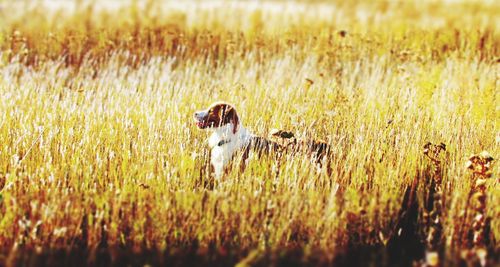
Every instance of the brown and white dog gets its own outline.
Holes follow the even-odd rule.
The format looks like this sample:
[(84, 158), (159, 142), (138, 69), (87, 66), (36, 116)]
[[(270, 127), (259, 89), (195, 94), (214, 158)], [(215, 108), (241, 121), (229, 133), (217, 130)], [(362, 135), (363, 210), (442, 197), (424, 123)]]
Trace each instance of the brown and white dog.
[[(251, 152), (255, 152), (259, 155), (268, 154), (274, 151), (279, 155), (283, 153), (296, 154), (304, 154), (312, 156), (313, 162), (321, 164), (322, 159), (329, 155), (329, 145), (322, 141), (306, 140), (298, 140), (293, 137), (293, 141), (285, 145), (255, 135), (245, 128), (244, 128), (238, 115), (235, 109), (232, 105), (221, 102), (213, 103), (207, 110), (198, 111), (194, 113), (194, 118), (197, 125), (200, 129), (212, 129), (213, 131), (208, 141), (211, 150), (210, 161), (215, 173), (215, 178), (221, 178), (225, 168), (237, 153), (241, 151), (240, 169), (243, 170), (247, 164), (248, 159)], [(286, 138), (284, 133), (290, 134), (292, 133), (282, 131), (279, 133), (272, 133), (272, 137)]]
[(221, 178), (225, 168), (233, 158), (237, 152), (242, 152), (242, 157), (240, 163), (240, 168), (244, 169), (251, 152), (255, 150), (258, 154), (267, 153), (274, 151), (280, 151), (281, 146), (276, 143), (255, 135), (245, 128), (244, 128), (238, 115), (234, 107), (229, 104), (221, 102), (217, 102), (208, 107), (209, 108), (205, 110), (194, 112), (194, 118), (197, 125), (200, 129), (209, 129), (214, 130), (208, 140), (209, 146), (211, 150), (210, 161), (215, 173), (215, 178)]

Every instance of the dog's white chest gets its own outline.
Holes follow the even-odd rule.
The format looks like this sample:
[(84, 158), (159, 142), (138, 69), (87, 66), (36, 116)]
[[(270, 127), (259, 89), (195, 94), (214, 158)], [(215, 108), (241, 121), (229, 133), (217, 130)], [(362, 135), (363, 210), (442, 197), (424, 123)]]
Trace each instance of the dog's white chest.
[(245, 129), (241, 129), (237, 134), (227, 134), (227, 132), (223, 132), (224, 134), (217, 132), (213, 133), (209, 139), (209, 143), (212, 148), (211, 151), (211, 163), (214, 168), (215, 177), (220, 178), (225, 168), (232, 159), (234, 155), (234, 153), (243, 147), (248, 143), (250, 136)]
[(215, 177), (219, 178), (221, 176), (225, 166), (228, 164), (232, 157), (234, 152), (224, 148), (223, 146), (216, 146), (212, 148), (211, 153), (211, 163), (214, 168), (215, 173)]

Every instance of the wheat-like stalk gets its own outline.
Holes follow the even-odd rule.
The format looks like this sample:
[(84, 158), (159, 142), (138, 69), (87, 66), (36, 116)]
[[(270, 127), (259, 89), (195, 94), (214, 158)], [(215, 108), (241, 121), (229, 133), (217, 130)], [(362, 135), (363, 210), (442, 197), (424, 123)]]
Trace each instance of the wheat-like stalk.
[(487, 202), (487, 194), (486, 187), (487, 179), (492, 178), (492, 165), (494, 158), (486, 151), (481, 152), (481, 153), (470, 156), (466, 164), (467, 169), (472, 170), (472, 185), (470, 191), (470, 197), (472, 212), (472, 222), (469, 224), (472, 234), (471, 238), (467, 238), (465, 244), (467, 248), (461, 253), (467, 262), (477, 262), (482, 266), (486, 266), (488, 257), (487, 248), (488, 232), (487, 228), (489, 224), (489, 219), (486, 214)]
[(439, 252), (441, 248), (442, 236), (443, 228), (442, 224), (444, 216), (443, 212), (444, 196), (442, 186), (443, 173), (442, 172), (442, 161), (440, 158), (441, 151), (446, 151), (446, 145), (442, 143), (435, 145), (429, 142), (424, 147), (424, 155), (431, 160), (433, 168), (433, 172), (429, 188), (427, 188), (428, 192), (426, 199), (427, 203), (426, 208), (424, 211), (424, 217), (427, 223), (426, 228), (426, 245), (427, 249), (426, 254), (426, 266), (438, 266), (441, 264)]

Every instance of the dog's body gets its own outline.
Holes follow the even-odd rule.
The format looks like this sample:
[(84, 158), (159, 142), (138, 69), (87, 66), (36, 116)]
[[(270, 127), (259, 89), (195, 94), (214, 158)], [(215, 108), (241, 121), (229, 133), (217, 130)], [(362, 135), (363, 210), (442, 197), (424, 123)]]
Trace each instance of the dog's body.
[(302, 139), (297, 139), (293, 133), (281, 130), (272, 129), (270, 137), (274, 140), (281, 144), (285, 149), (287, 153), (296, 154), (303, 154), (310, 155), (313, 161), (321, 165), (324, 158), (330, 156), (330, 146), (326, 142), (322, 140)]
[(314, 141), (302, 142), (294, 142), (294, 146), (285, 146), (281, 145), (276, 142), (255, 135), (245, 128), (243, 126), (235, 108), (228, 104), (224, 103), (214, 103), (207, 110), (195, 112), (194, 116), (197, 126), (201, 129), (211, 128), (213, 132), (209, 138), (208, 142), (211, 151), (210, 156), (210, 162), (213, 168), (216, 178), (220, 178), (224, 172), (224, 169), (239, 152), (241, 153), (240, 163), (240, 169), (244, 170), (251, 153), (255, 152), (259, 155), (265, 154), (287, 152), (294, 154), (299, 152), (310, 154), (319, 162), (319, 156), (323, 157), (329, 150), (328, 144), (321, 142), (319, 143)]
[(210, 161), (214, 169), (215, 175), (216, 177), (220, 177), (222, 174), (224, 169), (228, 164), (234, 156), (236, 152), (244, 150), (251, 143), (251, 139), (255, 136), (246, 129), (240, 125), (236, 133), (232, 133), (233, 123), (220, 127), (216, 128), (209, 138), (209, 146), (211, 150), (211, 154)]

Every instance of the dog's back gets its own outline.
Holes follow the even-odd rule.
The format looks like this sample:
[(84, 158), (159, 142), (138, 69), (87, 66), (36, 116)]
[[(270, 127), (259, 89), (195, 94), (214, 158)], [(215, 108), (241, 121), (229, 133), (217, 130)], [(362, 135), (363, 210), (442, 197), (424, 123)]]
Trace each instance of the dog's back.
[(253, 136), (250, 141), (244, 149), (242, 155), (240, 166), (240, 170), (244, 170), (246, 166), (248, 158), (252, 152), (257, 154), (260, 157), (264, 155), (283, 152), (285, 148), (277, 143), (265, 138), (258, 136)]

